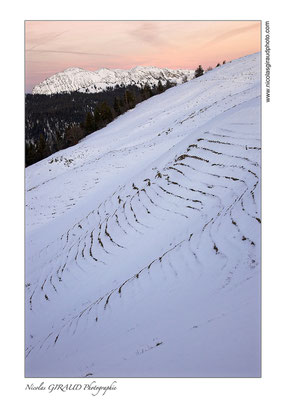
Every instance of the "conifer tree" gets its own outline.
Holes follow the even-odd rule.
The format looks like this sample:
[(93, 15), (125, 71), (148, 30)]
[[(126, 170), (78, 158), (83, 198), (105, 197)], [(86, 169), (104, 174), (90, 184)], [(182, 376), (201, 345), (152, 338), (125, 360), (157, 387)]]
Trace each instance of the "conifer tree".
[(95, 130), (95, 126), (94, 119), (91, 113), (92, 112), (88, 112), (86, 116), (85, 125), (85, 129), (87, 133), (87, 134), (91, 133)]
[(200, 64), (196, 70), (195, 69), (195, 73), (194, 77), (196, 78), (202, 76), (204, 73), (204, 71), (201, 65)]
[(94, 114), (94, 118), (95, 130), (101, 129), (103, 126), (102, 118), (101, 114), (100, 105), (98, 105), (95, 107)]
[(48, 155), (48, 147), (46, 141), (46, 140), (43, 134), (40, 134), (40, 135), (36, 150), (37, 154), (37, 161), (41, 160), (47, 157)]
[(76, 144), (84, 137), (84, 133), (81, 127), (74, 125), (76, 126), (72, 126), (66, 131), (65, 138), (66, 147), (68, 147), (72, 146)]
[(131, 91), (127, 89), (125, 92), (124, 97), (125, 104), (127, 105), (127, 109), (134, 108), (135, 106), (135, 99), (134, 95)]
[(114, 100), (114, 105), (113, 107), (116, 114), (116, 115), (120, 115), (121, 113), (120, 101), (118, 97), (116, 96)]
[(63, 147), (63, 140), (62, 136), (59, 131), (56, 131), (56, 132), (53, 145), (53, 152), (55, 152), (61, 150)]
[(158, 82), (157, 90), (157, 94), (158, 92), (159, 94), (163, 92), (164, 92), (164, 88), (160, 79)]
[(153, 95), (152, 90), (148, 83), (145, 83), (145, 84), (142, 90), (141, 91), (142, 99), (145, 100), (149, 98)]
[(124, 99), (120, 97), (119, 102), (119, 104), (121, 109), (121, 113), (122, 112), (126, 111), (125, 102), (124, 104)]
[(26, 167), (30, 165), (31, 165), (37, 161), (36, 156), (36, 150), (35, 146), (31, 143), (27, 143), (26, 141), (25, 146), (25, 165)]
[(102, 102), (100, 105), (100, 112), (101, 118), (103, 122), (105, 125), (112, 121), (113, 120), (113, 116), (112, 111), (110, 107), (106, 102)]

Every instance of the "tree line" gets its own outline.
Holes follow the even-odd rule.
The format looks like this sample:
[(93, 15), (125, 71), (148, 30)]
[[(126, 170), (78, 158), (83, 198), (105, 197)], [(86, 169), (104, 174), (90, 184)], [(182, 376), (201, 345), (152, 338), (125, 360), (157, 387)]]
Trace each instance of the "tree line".
[[(67, 99), (59, 109), (65, 109), (60, 121), (64, 121), (65, 129), (54, 129), (52, 134), (42, 132), (36, 136), (28, 139), (26, 134), (25, 151), (25, 165), (28, 166), (33, 164), (60, 150), (67, 148), (76, 144), (87, 135), (104, 127), (120, 115), (133, 108), (139, 103), (153, 96), (161, 93), (175, 85), (167, 80), (165, 85), (159, 80), (158, 85), (151, 87), (147, 84), (140, 88), (136, 87), (128, 87), (127, 89), (114, 91), (106, 100), (98, 101), (93, 109), (91, 105), (87, 106), (88, 111), (83, 116), (80, 122), (67, 122), (71, 116), (70, 113), (76, 112), (76, 106), (67, 105), (71, 100), (69, 96), (76, 96), (73, 94), (65, 94), (63, 98)], [(39, 123), (39, 119), (44, 118), (50, 113), (50, 117), (45, 124), (49, 126), (54, 119), (55, 128), (58, 122), (56, 117), (57, 111), (57, 101), (62, 102), (60, 95), (53, 98), (58, 100), (54, 102), (41, 98), (47, 95), (37, 95), (43, 104), (40, 108), (41, 113), (34, 113), (30, 112), (26, 121), (26, 127), (27, 123)], [(31, 97), (31, 101), (35, 103), (33, 110), (37, 107), (39, 108), (39, 104)], [(46, 107), (48, 101), (50, 106)], [(90, 96), (90, 94), (85, 94), (85, 96)]]
[[(201, 65), (200, 64), (197, 69), (196, 69), (194, 74), (194, 78), (197, 78), (201, 76), (206, 72), (210, 71), (214, 68), (210, 67), (208, 67), (205, 72)], [(221, 64), (219, 63), (217, 63), (216, 68), (221, 66)], [(225, 60), (222, 62), (223, 66), (226, 62), (226, 60)]]
[[(140, 88), (136, 86), (129, 86), (126, 88), (118, 85), (115, 89), (110, 88), (104, 92), (95, 94), (79, 93), (49, 95), (26, 95), (25, 112), (26, 116), (25, 129), (26, 133), (25, 150), (25, 165), (29, 166), (41, 160), (58, 151), (77, 144), (82, 139), (91, 133), (101, 129), (111, 122), (116, 118), (130, 109), (134, 108), (137, 104), (155, 95), (162, 93), (176, 84), (167, 80), (164, 86), (160, 79), (157, 86), (152, 87), (147, 84)], [(206, 72), (211, 71), (213, 67), (208, 67), (205, 72), (200, 64), (194, 74), (194, 78), (198, 78)], [(221, 67), (220, 62), (215, 67)], [(187, 82), (187, 76), (182, 82)], [(227, 63), (224, 60), (222, 64)]]

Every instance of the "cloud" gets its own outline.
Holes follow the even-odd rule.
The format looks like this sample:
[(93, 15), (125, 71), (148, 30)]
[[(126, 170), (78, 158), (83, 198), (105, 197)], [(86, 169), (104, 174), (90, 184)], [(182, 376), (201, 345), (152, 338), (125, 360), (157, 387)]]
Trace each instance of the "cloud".
[(243, 33), (254, 29), (259, 29), (259, 27), (258, 23), (256, 23), (249, 26), (242, 27), (230, 30), (222, 34), (217, 36), (211, 40), (204, 44), (204, 46), (206, 46), (226, 40)]
[(160, 31), (158, 25), (151, 22), (146, 22), (144, 23), (143, 23), (137, 28), (133, 30), (129, 31), (129, 34), (134, 37), (141, 40), (141, 41), (146, 42), (152, 45), (161, 45), (166, 43), (166, 40), (161, 37), (160, 35)]
[(64, 31), (59, 33), (51, 34), (44, 34), (39, 37), (35, 37), (32, 39), (29, 40), (33, 42), (34, 42), (34, 46), (29, 49), (25, 50), (27, 51), (30, 51), (42, 45), (44, 45), (57, 38), (61, 36), (65, 33), (69, 31), (67, 30)]
[[(83, 51), (55, 49), (50, 49), (45, 47), (51, 47), (46, 45), (65, 34), (70, 30), (66, 30), (58, 33), (54, 32), (54, 33), (43, 34), (38, 37), (33, 37), (30, 41), (34, 45), (31, 47), (26, 49), (26, 53), (45, 53), (62, 54), (89, 55), (101, 56), (112, 57), (115, 55), (108, 54), (96, 53), (87, 51)], [(57, 45), (54, 47), (64, 47), (59, 45), (64, 43), (61, 41), (53, 44)]]
[[(40, 50), (34, 50), (34, 48), (33, 48), (26, 50), (26, 52), (41, 53), (50, 53), (63, 54), (67, 54), (86, 55), (93, 55), (100, 56), (113, 57), (116, 55), (112, 54), (95, 53), (89, 52), (70, 51), (60, 50), (52, 50), (46, 49)], [(118, 55), (115, 56), (118, 57)]]

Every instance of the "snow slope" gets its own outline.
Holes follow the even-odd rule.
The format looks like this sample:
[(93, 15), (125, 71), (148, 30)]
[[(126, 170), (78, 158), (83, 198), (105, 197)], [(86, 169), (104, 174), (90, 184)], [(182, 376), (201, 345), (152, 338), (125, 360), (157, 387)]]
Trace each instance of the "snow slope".
[(260, 69), (260, 52), (228, 63), (199, 78), (173, 88), (138, 105), (101, 130), (94, 133), (75, 146), (57, 153), (26, 169), (26, 376), (31, 377), (125, 377), (207, 377), (260, 376)]
[(104, 91), (109, 87), (114, 89), (117, 85), (122, 86), (135, 85), (142, 88), (146, 83), (151, 86), (158, 85), (159, 79), (163, 85), (168, 81), (179, 84), (185, 79), (189, 80), (193, 78), (194, 74), (194, 70), (183, 70), (179, 69), (175, 70), (163, 68), (138, 66), (129, 70), (117, 69), (111, 69), (103, 68), (97, 71), (89, 71), (79, 68), (69, 68), (50, 77), (34, 87), (32, 93), (35, 94), (44, 94), (49, 95), (59, 93), (69, 93), (75, 91), (86, 93), (96, 93)]

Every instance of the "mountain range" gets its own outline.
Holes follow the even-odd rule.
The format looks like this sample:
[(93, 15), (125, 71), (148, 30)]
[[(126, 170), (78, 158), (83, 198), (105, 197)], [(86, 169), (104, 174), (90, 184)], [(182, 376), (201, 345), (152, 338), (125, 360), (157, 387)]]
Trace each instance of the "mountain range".
[(168, 81), (178, 84), (192, 79), (194, 75), (194, 70), (188, 70), (178, 69), (174, 70), (165, 68), (138, 66), (129, 70), (103, 68), (96, 71), (89, 71), (79, 68), (69, 68), (53, 75), (34, 87), (32, 93), (49, 95), (61, 93), (81, 92), (82, 93), (99, 93), (106, 90), (121, 87), (133, 86), (142, 87), (146, 84), (150, 86), (157, 86), (160, 80), (163, 85)]

